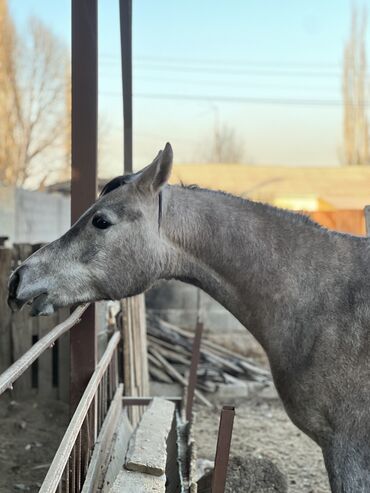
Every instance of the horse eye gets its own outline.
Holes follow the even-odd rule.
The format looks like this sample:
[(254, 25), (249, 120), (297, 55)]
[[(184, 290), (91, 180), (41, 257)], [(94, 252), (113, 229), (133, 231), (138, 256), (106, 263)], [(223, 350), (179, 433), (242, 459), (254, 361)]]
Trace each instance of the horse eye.
[(100, 215), (96, 215), (95, 217), (94, 215), (92, 222), (93, 226), (99, 229), (106, 229), (112, 225), (109, 221), (102, 216)]

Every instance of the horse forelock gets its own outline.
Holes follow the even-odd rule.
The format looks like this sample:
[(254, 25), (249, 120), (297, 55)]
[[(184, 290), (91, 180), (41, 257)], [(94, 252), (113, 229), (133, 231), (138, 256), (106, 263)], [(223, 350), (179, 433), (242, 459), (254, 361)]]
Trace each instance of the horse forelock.
[(121, 175), (109, 181), (103, 188), (100, 194), (100, 197), (104, 196), (116, 189), (120, 187), (125, 185), (131, 181), (132, 181), (132, 176), (134, 175)]

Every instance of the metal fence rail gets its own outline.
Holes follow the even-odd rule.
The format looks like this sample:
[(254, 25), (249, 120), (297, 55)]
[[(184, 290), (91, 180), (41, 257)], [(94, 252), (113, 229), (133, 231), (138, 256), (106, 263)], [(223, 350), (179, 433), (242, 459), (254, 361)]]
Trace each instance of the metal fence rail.
[(86, 388), (55, 455), (39, 493), (56, 493), (54, 492), (76, 493), (80, 492), (85, 479), (94, 444), (101, 428), (110, 403), (118, 386), (118, 373), (117, 348), (120, 338), (120, 332), (115, 332), (109, 342), (107, 348), (97, 366)]
[(4, 373), (0, 375), (0, 395), (8, 389), (12, 389), (13, 384), (32, 364), (43, 352), (52, 346), (57, 339), (80, 321), (80, 318), (89, 305), (86, 304), (79, 307), (63, 322), (59, 324), (37, 342), (22, 356), (9, 367)]

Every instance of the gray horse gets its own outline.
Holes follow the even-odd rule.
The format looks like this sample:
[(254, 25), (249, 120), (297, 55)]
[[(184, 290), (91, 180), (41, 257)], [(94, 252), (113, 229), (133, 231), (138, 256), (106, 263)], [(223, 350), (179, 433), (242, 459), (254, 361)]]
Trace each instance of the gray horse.
[(333, 493), (370, 493), (370, 239), (327, 231), (306, 217), (223, 193), (192, 187), (167, 185), (172, 165), (172, 149), (168, 143), (150, 165), (135, 175), (118, 177), (107, 185), (101, 196), (63, 236), (32, 255), (12, 275), (9, 284), (9, 304), (18, 309), (28, 302), (34, 315), (51, 313), (58, 307), (104, 299), (119, 299), (141, 293), (159, 279), (177, 279), (200, 287), (233, 313), (261, 344), (268, 355), (275, 383), (288, 414), (294, 423), (321, 446)]

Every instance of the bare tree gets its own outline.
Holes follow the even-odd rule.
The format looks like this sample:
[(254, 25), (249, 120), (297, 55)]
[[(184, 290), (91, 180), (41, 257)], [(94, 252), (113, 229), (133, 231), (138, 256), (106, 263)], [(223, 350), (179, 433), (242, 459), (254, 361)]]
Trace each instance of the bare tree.
[(15, 30), (8, 13), (7, 3), (3, 0), (0, 3), (0, 180), (6, 183), (14, 181), (15, 170), (14, 166), (17, 161), (17, 155), (15, 142), (16, 138), (16, 113), (17, 109), (14, 105), (13, 97), (12, 76), (15, 70), (14, 66), (17, 55), (18, 48)]
[(0, 90), (2, 106), (1, 110), (0, 145), (0, 181), (18, 186), (31, 185), (36, 186), (67, 165), (64, 156), (68, 126), (67, 95), (69, 91), (69, 82), (66, 78), (68, 59), (64, 45), (37, 19), (29, 19), (27, 38), (21, 38), (17, 33), (8, 11), (6, 0), (0, 0), (0, 65), (1, 69)]
[(225, 124), (220, 126), (216, 121), (213, 138), (209, 151), (207, 149), (205, 158), (207, 162), (220, 163), (239, 163), (243, 161), (244, 155), (244, 151), (243, 144), (236, 134), (234, 129)]
[(352, 165), (359, 165), (370, 164), (369, 143), (369, 133), (368, 120), (366, 108), (367, 90), (366, 80), (367, 74), (366, 46), (365, 44), (366, 36), (367, 12), (365, 7), (360, 12), (353, 6), (352, 13), (351, 30), (350, 37), (345, 46), (344, 52), (343, 75), (343, 92), (344, 114), (343, 128), (344, 146), (344, 158), (345, 164)]

